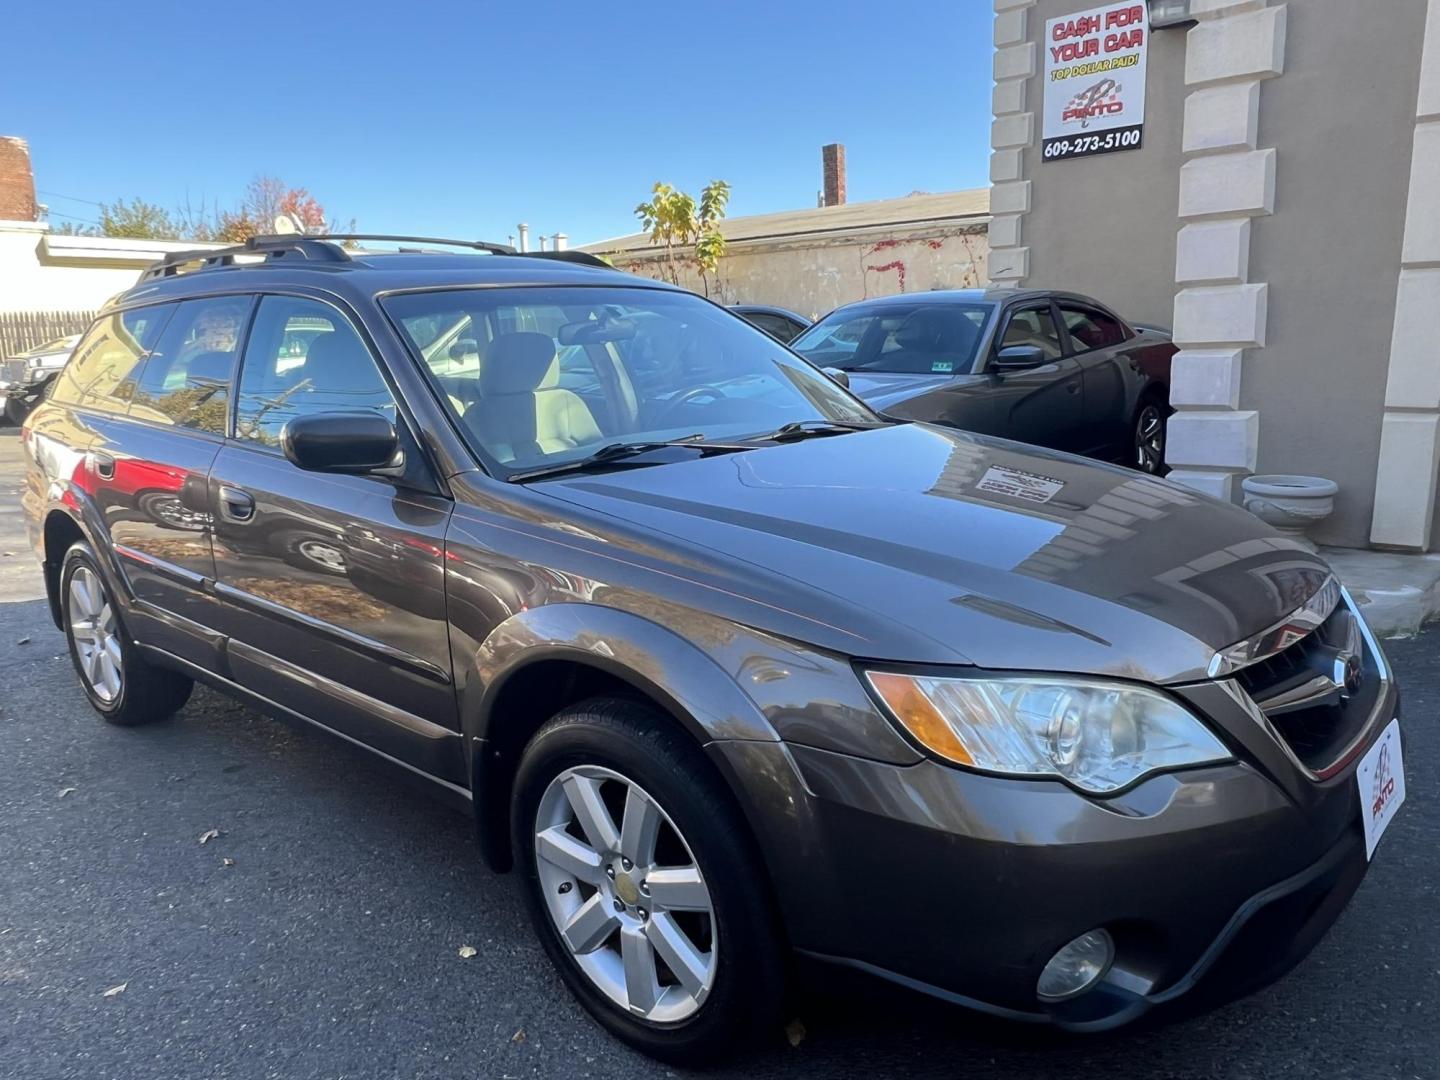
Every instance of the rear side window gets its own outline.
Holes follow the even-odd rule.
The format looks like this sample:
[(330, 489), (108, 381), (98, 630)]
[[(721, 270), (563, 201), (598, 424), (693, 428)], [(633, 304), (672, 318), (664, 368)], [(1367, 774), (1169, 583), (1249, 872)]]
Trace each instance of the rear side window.
[(238, 391), (235, 434), (237, 438), (277, 447), (286, 422), (297, 416), (340, 411), (375, 411), (397, 424), (397, 406), (371, 353), (348, 320), (327, 304), (302, 298), (263, 296), (246, 344)]
[(51, 390), (50, 399), (58, 402), (113, 412), (125, 413), (135, 392), (140, 365), (159, 337), (176, 305), (168, 304), (126, 310), (102, 318), (85, 335)]
[(1016, 311), (1011, 317), (999, 346), (1000, 349), (1019, 345), (1040, 347), (1047, 360), (1059, 359), (1062, 352), (1059, 336), (1049, 306)]
[(242, 297), (219, 297), (181, 302), (145, 363), (131, 406), (131, 417), (224, 434), (239, 343), (252, 301)]
[(1117, 345), (1127, 340), (1125, 328), (1117, 319), (1093, 309), (1071, 306), (1060, 303), (1060, 312), (1076, 352), (1083, 352)]

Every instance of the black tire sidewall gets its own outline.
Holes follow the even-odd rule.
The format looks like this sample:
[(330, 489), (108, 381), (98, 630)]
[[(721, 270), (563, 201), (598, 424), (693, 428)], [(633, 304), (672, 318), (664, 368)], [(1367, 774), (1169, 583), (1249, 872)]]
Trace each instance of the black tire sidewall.
[(1147, 397), (1140, 402), (1132, 422), (1132, 460), (1137, 455), (1142, 444), (1141, 437), (1141, 426), (1147, 412), (1152, 409), (1156, 410), (1161, 426), (1161, 458), (1154, 469), (1135, 466), (1139, 472), (1154, 476), (1163, 476), (1166, 471), (1165, 456), (1168, 440), (1166, 405), (1156, 397)]
[[(698, 1063), (733, 1050), (759, 1035), (767, 1024), (777, 1021), (785, 984), (782, 945), (766, 882), (762, 864), (731, 797), (697, 746), (641, 702), (605, 701), (565, 710), (541, 730), (527, 748), (516, 777), (511, 811), (515, 859), (538, 936), (568, 986), (592, 1015), (616, 1036), (650, 1056), (678, 1063)], [(637, 782), (660, 804), (690, 846), (711, 893), (720, 958), (712, 991), (696, 1015), (672, 1024), (653, 1024), (625, 1013), (588, 980), (559, 936), (541, 892), (534, 852), (534, 823), (539, 801), (552, 779), (565, 769), (582, 765), (603, 766)]]

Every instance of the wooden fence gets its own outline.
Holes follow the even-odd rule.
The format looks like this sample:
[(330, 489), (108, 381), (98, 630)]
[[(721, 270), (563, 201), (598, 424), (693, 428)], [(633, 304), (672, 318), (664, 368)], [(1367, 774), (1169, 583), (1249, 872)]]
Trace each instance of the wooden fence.
[(60, 337), (83, 332), (94, 318), (95, 312), (77, 311), (0, 312), (0, 358), (11, 356)]

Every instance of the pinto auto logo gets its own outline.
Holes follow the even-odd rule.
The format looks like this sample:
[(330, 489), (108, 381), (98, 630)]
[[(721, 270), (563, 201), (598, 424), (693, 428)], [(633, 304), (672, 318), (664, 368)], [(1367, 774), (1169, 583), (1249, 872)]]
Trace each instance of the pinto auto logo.
[(1120, 96), (1123, 88), (1114, 78), (1105, 77), (1075, 95), (1063, 109), (1061, 119), (1063, 124), (1078, 123), (1082, 128), (1088, 128), (1091, 120), (1096, 118), (1123, 115), (1126, 106)]
[(1390, 759), (1390, 748), (1387, 742), (1381, 749), (1372, 780), (1372, 799), (1371, 808), (1372, 820), (1380, 820), (1396, 794), (1396, 782)]

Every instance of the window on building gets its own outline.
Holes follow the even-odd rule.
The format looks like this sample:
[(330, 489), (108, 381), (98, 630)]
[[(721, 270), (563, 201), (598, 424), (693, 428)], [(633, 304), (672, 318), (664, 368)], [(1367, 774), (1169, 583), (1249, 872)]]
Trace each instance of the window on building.
[(145, 364), (131, 406), (130, 416), (158, 423), (178, 425), (219, 434), (225, 433), (232, 384), (240, 338), (253, 301), (245, 297), (221, 297), (192, 300), (180, 303)]
[(58, 402), (114, 412), (125, 412), (135, 391), (140, 365), (154, 345), (175, 307), (168, 304), (130, 309), (107, 316), (96, 322), (84, 336), (52, 388), (50, 399)]
[(262, 298), (245, 349), (237, 398), (236, 437), (271, 446), (278, 446), (285, 423), (298, 416), (340, 411), (377, 411), (393, 423), (397, 421), (397, 405), (373, 357), (353, 326), (335, 308), (315, 300), (271, 296)]

